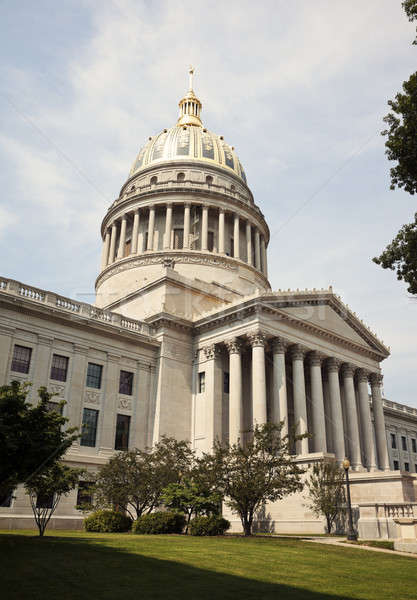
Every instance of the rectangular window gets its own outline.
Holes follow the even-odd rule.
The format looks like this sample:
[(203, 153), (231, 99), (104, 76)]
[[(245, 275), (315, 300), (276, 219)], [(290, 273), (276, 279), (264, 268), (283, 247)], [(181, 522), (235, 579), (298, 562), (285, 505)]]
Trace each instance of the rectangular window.
[(84, 408), (83, 413), (82, 432), (80, 442), (82, 446), (94, 447), (96, 444), (97, 424), (98, 420), (98, 411), (93, 409)]
[(410, 471), (410, 467), (408, 462), (405, 462), (404, 465), (404, 469), (407, 473), (408, 472)]
[(178, 228), (174, 229), (174, 249), (181, 249), (183, 248), (184, 236), (184, 230), (182, 229)]
[(115, 442), (115, 450), (128, 450), (129, 440), (130, 416), (118, 414), (117, 417), (116, 431)]
[(223, 375), (223, 391), (225, 394), (229, 394), (230, 384), (230, 379), (229, 372), (224, 372)]
[(92, 388), (99, 389), (101, 388), (102, 372), (103, 367), (100, 365), (92, 363), (88, 363), (86, 383), (86, 386)]
[(50, 378), (51, 379), (59, 381), (66, 382), (67, 378), (68, 364), (68, 357), (55, 354), (53, 354), (51, 367)]
[(202, 372), (198, 373), (198, 393), (204, 393), (205, 391), (205, 372)]
[(396, 460), (393, 461), (393, 466), (394, 470), (399, 470), (399, 462)]
[(394, 450), (395, 449), (397, 448), (396, 439), (396, 435), (394, 433), (390, 433), (391, 441), (391, 446)]
[(8, 490), (10, 491), (5, 491), (4, 493), (0, 495), (0, 507), (7, 508), (11, 507), (13, 496), (13, 489)]
[(31, 357), (32, 350), (30, 347), (26, 347), (18, 345), (15, 345), (13, 355), (11, 369), (12, 371), (26, 374), (29, 372)]
[(214, 232), (212, 231), (208, 231), (208, 236), (207, 245), (208, 251), (213, 252), (214, 248)]
[(411, 438), (413, 439), (411, 439), (412, 447), (412, 451), (413, 453), (417, 453), (417, 443), (416, 439)]
[(82, 508), (83, 507), (90, 506), (92, 503), (93, 497), (92, 499), (92, 494), (90, 490), (91, 482), (85, 481), (80, 481), (78, 485), (77, 496), (76, 507)]
[(126, 257), (130, 255), (131, 251), (131, 240), (127, 240), (125, 243), (124, 253), (124, 257)]
[(53, 507), (54, 495), (55, 494), (44, 494), (46, 495), (41, 495), (37, 496), (36, 504), (36, 508), (46, 508), (50, 509)]
[(403, 451), (407, 451), (407, 441), (405, 436), (401, 436), (402, 448)]
[(119, 393), (121, 394), (128, 395), (132, 395), (133, 385), (133, 378), (134, 374), (133, 373), (122, 370), (120, 371), (119, 388)]

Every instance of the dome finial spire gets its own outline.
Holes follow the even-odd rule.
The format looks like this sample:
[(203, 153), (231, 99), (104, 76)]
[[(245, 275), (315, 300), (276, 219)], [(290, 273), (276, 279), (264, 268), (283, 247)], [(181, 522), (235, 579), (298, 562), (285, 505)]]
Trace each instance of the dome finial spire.
[(184, 126), (191, 125), (201, 127), (202, 123), (200, 117), (202, 105), (200, 101), (196, 96), (193, 90), (193, 79), (195, 71), (194, 67), (190, 66), (188, 71), (189, 77), (189, 89), (185, 97), (180, 100), (179, 105), (180, 109), (179, 118), (176, 124)]
[(195, 70), (193, 66), (191, 65), (190, 64), (189, 71), (189, 91), (193, 91), (193, 78)]

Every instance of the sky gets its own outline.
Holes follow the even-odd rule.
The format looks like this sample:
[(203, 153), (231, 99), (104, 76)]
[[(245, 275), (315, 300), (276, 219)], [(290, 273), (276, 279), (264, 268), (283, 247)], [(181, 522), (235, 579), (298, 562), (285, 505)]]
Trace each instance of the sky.
[(269, 273), (272, 289), (320, 288), (331, 286), (391, 349), (391, 355), (383, 364), (385, 396), (391, 400), (417, 407), (417, 302), (391, 271), (384, 271), (370, 260), (382, 251), (403, 224), (413, 219), (416, 199), (403, 191), (391, 191), (382, 131), (388, 102), (416, 68), (415, 25), (407, 21), (399, 0), (340, 0), (180, 1), (103, 0), (27, 1), (0, 0), (0, 187), (0, 272), (3, 276), (92, 303), (101, 250), (99, 228), (102, 217), (119, 192), (138, 151), (148, 137), (176, 123), (178, 101), (187, 89), (189, 64), (196, 68), (194, 89), (203, 103), (203, 124), (235, 147), (246, 172), (248, 183), (270, 227)]

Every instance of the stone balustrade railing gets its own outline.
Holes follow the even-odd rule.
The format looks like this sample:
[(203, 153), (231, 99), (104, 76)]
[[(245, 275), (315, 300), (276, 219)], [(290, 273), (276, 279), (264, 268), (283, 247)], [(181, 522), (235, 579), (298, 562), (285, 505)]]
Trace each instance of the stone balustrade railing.
[(408, 406), (395, 402), (384, 399), (383, 402), (384, 407), (394, 410), (417, 416), (417, 408), (412, 407)]
[(61, 296), (54, 293), (36, 288), (11, 279), (4, 278), (0, 278), (0, 292), (13, 296), (21, 297), (37, 303), (94, 320), (105, 322), (123, 329), (149, 336), (153, 334), (153, 328), (145, 322), (127, 318), (115, 312), (104, 310), (83, 302), (78, 302), (72, 299)]

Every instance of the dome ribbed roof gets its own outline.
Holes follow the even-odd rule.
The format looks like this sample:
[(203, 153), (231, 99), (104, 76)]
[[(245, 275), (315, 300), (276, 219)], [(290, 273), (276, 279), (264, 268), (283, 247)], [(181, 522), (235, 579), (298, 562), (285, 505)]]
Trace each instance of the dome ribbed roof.
[(244, 170), (233, 148), (226, 143), (223, 138), (199, 126), (191, 125), (178, 125), (169, 129), (165, 129), (160, 133), (150, 139), (146, 145), (139, 152), (130, 172), (130, 177), (148, 167), (159, 163), (175, 161), (200, 162), (219, 167), (238, 176), (246, 183), (246, 178)]

